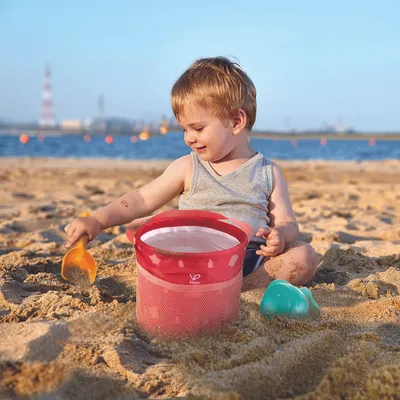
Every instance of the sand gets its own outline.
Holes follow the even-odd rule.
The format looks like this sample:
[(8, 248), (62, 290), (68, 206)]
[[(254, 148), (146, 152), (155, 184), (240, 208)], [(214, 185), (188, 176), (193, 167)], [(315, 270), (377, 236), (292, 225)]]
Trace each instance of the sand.
[[(133, 188), (141, 186), (161, 173), (169, 161), (146, 162), (90, 160), (14, 159), (0, 158), (0, 398), (71, 399), (134, 399), (157, 398), (217, 399), (399, 399), (400, 387), (400, 223), (398, 204), (400, 199), (400, 161), (360, 162), (280, 162), (288, 181), (293, 205), (300, 224), (302, 239), (311, 243), (319, 256), (319, 269), (308, 286), (322, 311), (320, 316), (300, 321), (281, 317), (268, 320), (260, 316), (259, 304), (263, 290), (242, 292), (240, 318), (216, 334), (183, 340), (163, 340), (151, 337), (138, 330), (135, 323), (136, 267), (131, 244), (127, 240), (124, 227), (108, 229), (88, 246), (98, 264), (98, 274), (94, 284), (86, 289), (69, 283), (61, 278), (61, 260), (66, 251), (63, 226), (82, 211), (91, 211)], [(176, 199), (159, 211), (176, 207)]]

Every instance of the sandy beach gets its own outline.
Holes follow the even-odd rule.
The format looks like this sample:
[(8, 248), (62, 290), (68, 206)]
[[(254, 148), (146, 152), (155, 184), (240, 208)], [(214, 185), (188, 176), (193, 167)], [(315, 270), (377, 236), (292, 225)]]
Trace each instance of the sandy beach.
[[(311, 243), (320, 257), (317, 274), (307, 285), (321, 308), (321, 316), (302, 320), (283, 318), (265, 319), (260, 315), (259, 304), (264, 290), (242, 292), (240, 318), (216, 334), (185, 340), (161, 340), (137, 331), (135, 321), (136, 267), (132, 246), (126, 238), (124, 227), (110, 228), (89, 244), (89, 248), (98, 265), (98, 274), (94, 284), (87, 289), (80, 289), (61, 278), (61, 260), (66, 251), (64, 225), (83, 211), (90, 212), (132, 189), (141, 186), (161, 173), (170, 161), (146, 161), (0, 158), (0, 399), (32, 398), (39, 399), (122, 399), (171, 398), (232, 400), (273, 399), (397, 399), (400, 391), (400, 161), (392, 160), (374, 162), (276, 161), (283, 169), (288, 182), (293, 206), (300, 225), (301, 239)], [(176, 199), (159, 211), (177, 207)]]

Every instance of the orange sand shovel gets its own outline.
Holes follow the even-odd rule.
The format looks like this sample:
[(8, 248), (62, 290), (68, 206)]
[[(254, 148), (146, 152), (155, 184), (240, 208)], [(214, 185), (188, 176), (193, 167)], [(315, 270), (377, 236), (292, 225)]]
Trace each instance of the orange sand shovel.
[[(81, 287), (86, 287), (93, 283), (96, 276), (97, 270), (96, 262), (90, 253), (86, 249), (86, 245), (89, 237), (85, 235), (77, 241), (75, 247), (66, 253), (62, 261), (61, 274), (64, 279), (76, 284)], [(91, 215), (86, 212), (79, 214), (79, 217), (87, 217)]]

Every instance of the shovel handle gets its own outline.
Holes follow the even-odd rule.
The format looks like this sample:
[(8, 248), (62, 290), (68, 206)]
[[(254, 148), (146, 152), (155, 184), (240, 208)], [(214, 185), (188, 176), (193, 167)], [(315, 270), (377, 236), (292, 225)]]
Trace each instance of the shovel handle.
[(85, 250), (88, 241), (88, 237), (87, 235), (83, 235), (77, 242), (76, 241), (75, 248), (78, 249), (80, 248)]

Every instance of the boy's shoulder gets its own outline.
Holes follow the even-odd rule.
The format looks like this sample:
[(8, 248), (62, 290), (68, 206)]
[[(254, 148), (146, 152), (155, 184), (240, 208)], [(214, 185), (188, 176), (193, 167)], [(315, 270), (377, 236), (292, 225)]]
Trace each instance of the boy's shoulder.
[(188, 170), (192, 169), (192, 158), (191, 154), (189, 154), (176, 159), (169, 164), (164, 172), (173, 174), (177, 176), (185, 176)]
[(261, 153), (265, 161), (264, 166), (268, 167), (267, 168), (267, 171), (269, 171), (271, 182), (272, 183), (271, 188), (272, 192), (279, 184), (286, 184), (286, 180), (282, 169), (276, 162), (272, 160), (268, 157), (265, 154)]
[(274, 161), (265, 154), (261, 152), (258, 153), (263, 157), (266, 162), (267, 166), (268, 164), (275, 168), (279, 168), (279, 167), (276, 163), (275, 161)]
[(174, 160), (169, 166), (173, 166), (175, 168), (182, 168), (187, 167), (192, 165), (192, 156), (190, 153), (179, 158)]
[(266, 167), (270, 167), (272, 170), (280, 168), (279, 167), (273, 160), (263, 153), (261, 152), (258, 153), (262, 156), (263, 160), (263, 166)]
[(190, 153), (179, 158), (173, 160), (168, 166), (169, 167), (181, 167), (186, 165), (192, 162), (192, 157)]
[(167, 168), (169, 175), (173, 176), (176, 179), (182, 182), (184, 186), (184, 191), (190, 184), (192, 175), (193, 167), (192, 154), (188, 154), (186, 155), (174, 160)]

